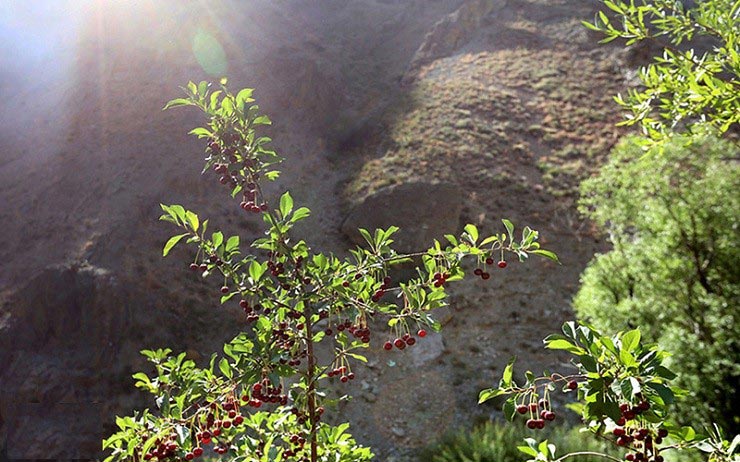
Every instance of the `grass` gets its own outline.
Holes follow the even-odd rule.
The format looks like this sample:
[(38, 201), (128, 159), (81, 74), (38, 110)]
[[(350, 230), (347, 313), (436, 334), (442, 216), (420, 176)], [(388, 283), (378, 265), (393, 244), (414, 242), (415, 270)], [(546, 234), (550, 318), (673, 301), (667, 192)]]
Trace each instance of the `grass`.
[[(526, 429), (521, 421), (511, 423), (496, 423), (488, 422), (469, 431), (463, 430), (450, 434), (437, 443), (430, 446), (421, 453), (418, 460), (426, 462), (520, 462), (530, 458), (518, 450), (517, 446), (524, 445), (524, 438), (530, 437), (540, 441), (547, 439), (558, 447), (557, 456), (576, 451), (589, 451), (604, 452), (619, 457), (621, 453), (604, 442), (587, 433), (580, 433), (576, 430), (560, 425), (541, 431), (534, 431)], [(571, 460), (578, 462), (603, 462), (607, 459), (598, 457), (580, 456)]]
[(486, 190), (499, 177), (519, 178), (521, 170), (540, 168), (541, 180), (547, 191), (556, 196), (575, 196), (578, 182), (596, 170), (620, 134), (614, 126), (619, 119), (619, 111), (610, 98), (622, 86), (614, 74), (612, 63), (595, 58), (587, 52), (560, 51), (552, 49), (509, 49), (441, 59), (423, 69), (414, 87), (397, 106), (395, 112), (385, 120), (386, 135), (390, 140), (389, 147), (381, 157), (370, 158), (344, 192), (352, 202), (388, 185), (423, 179), (449, 182), (475, 190)]

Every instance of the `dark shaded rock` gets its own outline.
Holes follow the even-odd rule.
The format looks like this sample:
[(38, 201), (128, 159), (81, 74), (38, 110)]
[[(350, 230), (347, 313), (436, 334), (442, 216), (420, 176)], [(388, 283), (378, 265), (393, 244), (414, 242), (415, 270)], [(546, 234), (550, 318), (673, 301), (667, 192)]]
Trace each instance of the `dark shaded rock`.
[(394, 236), (396, 250), (403, 252), (413, 252), (423, 250), (429, 247), (434, 239), (441, 239), (447, 233), (457, 234), (462, 208), (462, 195), (458, 187), (449, 184), (414, 182), (383, 189), (367, 197), (353, 208), (342, 225), (342, 231), (354, 242), (361, 245), (365, 242), (357, 229), (364, 228), (372, 232), (378, 228), (386, 228), (397, 225), (401, 230)]
[(125, 367), (118, 354), (120, 343), (130, 323), (126, 291), (122, 289), (111, 272), (88, 265), (67, 265), (48, 268), (0, 305), (0, 395), (0, 448), (4, 447), (9, 459), (85, 459), (95, 457), (99, 452), (104, 423), (110, 420), (111, 401), (106, 399), (111, 393), (111, 385), (122, 374)]

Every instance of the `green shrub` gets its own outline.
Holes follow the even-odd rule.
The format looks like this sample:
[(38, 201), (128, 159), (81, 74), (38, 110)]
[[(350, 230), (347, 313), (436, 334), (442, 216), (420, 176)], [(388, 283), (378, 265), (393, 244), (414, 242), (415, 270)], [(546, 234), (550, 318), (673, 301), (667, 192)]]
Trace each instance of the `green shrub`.
[[(516, 448), (524, 444), (523, 439), (529, 437), (534, 437), (540, 440), (547, 439), (556, 445), (561, 453), (580, 451), (595, 451), (617, 455), (611, 444), (597, 440), (591, 433), (581, 433), (577, 430), (563, 425), (549, 427), (544, 430), (531, 431), (522, 426), (501, 424), (489, 422), (470, 430), (462, 430), (446, 437), (441, 441), (422, 452), (419, 461), (428, 462), (520, 462), (529, 458)], [(597, 457), (583, 456), (576, 459), (580, 462), (603, 462), (605, 458)]]
[(679, 415), (684, 424), (717, 422), (732, 434), (738, 433), (738, 408), (734, 402), (740, 378), (740, 323), (737, 317), (740, 298), (740, 223), (740, 194), (739, 147), (719, 139), (678, 137), (664, 145), (662, 151), (645, 154), (634, 139), (626, 141), (616, 148), (610, 161), (597, 176), (582, 185), (582, 210), (608, 233), (614, 250), (595, 257), (581, 277), (582, 286), (574, 300), (575, 313), (598, 328), (613, 331), (639, 326), (648, 341), (657, 341), (664, 349), (674, 352), (669, 366), (679, 374), (678, 384), (687, 389), (690, 396), (679, 404)]

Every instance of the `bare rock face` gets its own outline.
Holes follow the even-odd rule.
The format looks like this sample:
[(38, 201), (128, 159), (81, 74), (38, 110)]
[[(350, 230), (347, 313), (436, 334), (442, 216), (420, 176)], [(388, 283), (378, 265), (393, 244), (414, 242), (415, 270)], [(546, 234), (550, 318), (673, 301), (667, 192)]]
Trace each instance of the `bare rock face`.
[(29, 282), (27, 286), (7, 299), (0, 308), (0, 447), (9, 459), (92, 458), (100, 451), (100, 440), (110, 407), (110, 386), (122, 372), (117, 352), (129, 322), (125, 292), (110, 272), (87, 265), (50, 267)]
[(411, 349), (410, 355), (411, 353), (412, 362), (415, 367), (421, 367), (427, 365), (441, 356), (445, 351), (445, 347), (443, 337), (440, 333), (434, 332), (429, 332), (426, 338), (416, 344), (417, 348)]
[(426, 36), (423, 42), (415, 54), (410, 64), (409, 69), (404, 79), (407, 83), (413, 80), (415, 71), (421, 67), (437, 59), (449, 56), (469, 42), (479, 28), (483, 19), (495, 10), (504, 8), (508, 0), (467, 0), (457, 10), (441, 19)]
[(363, 244), (364, 240), (358, 231), (361, 227), (372, 232), (376, 229), (396, 226), (401, 229), (394, 237), (396, 249), (402, 252), (411, 252), (423, 250), (429, 247), (434, 239), (441, 239), (447, 233), (457, 234), (462, 210), (462, 194), (458, 187), (450, 184), (413, 182), (383, 189), (369, 196), (353, 208), (343, 223), (341, 231), (357, 244)]

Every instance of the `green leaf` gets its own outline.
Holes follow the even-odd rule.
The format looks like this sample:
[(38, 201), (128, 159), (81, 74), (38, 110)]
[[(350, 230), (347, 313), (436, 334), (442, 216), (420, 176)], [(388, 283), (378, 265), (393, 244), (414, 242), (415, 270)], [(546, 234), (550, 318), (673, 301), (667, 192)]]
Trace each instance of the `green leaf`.
[(482, 390), (479, 394), (479, 399), (478, 404), (481, 404), (496, 397), (506, 394), (507, 392), (500, 388), (489, 388)]
[(231, 236), (227, 241), (225, 247), (225, 252), (229, 253), (238, 249), (240, 243), (240, 239), (239, 236)]
[(310, 211), (311, 210), (306, 207), (300, 207), (294, 212), (291, 218), (291, 222), (296, 222), (310, 216)]
[(584, 369), (588, 372), (598, 372), (597, 364), (593, 357), (589, 355), (586, 354), (578, 356)]
[(174, 107), (190, 105), (194, 105), (194, 103), (188, 99), (182, 98), (178, 98), (168, 101), (163, 108), (163, 111)]
[(646, 383), (646, 387), (654, 391), (662, 400), (665, 404), (669, 404), (673, 403), (675, 399), (673, 391), (668, 387), (662, 384), (653, 382)]
[(639, 329), (634, 329), (623, 334), (621, 338), (622, 349), (630, 353), (634, 352), (639, 344), (641, 336)]
[(218, 231), (212, 234), (212, 243), (213, 247), (217, 249), (223, 242), (223, 236), (222, 232)]
[(507, 219), (502, 219), (502, 221), (508, 233), (510, 242), (514, 242), (514, 235), (513, 237), (514, 230), (514, 226), (512, 222)]
[(511, 396), (504, 404), (502, 410), (505, 416), (509, 421), (513, 421), (516, 414), (515, 398)]
[(559, 259), (555, 253), (554, 252), (542, 249), (536, 249), (534, 250), (528, 250), (529, 253), (531, 253), (542, 256), (558, 263), (560, 263)]
[(242, 111), (245, 103), (255, 101), (251, 98), (254, 90), (250, 88), (244, 88), (238, 92), (235, 99), (237, 105)]
[(619, 358), (620, 360), (625, 366), (630, 367), (635, 366), (638, 364), (636, 360), (632, 354), (626, 350), (622, 348), (619, 352)]
[(250, 264), (249, 269), (249, 274), (254, 284), (257, 284), (266, 270), (266, 268), (258, 262), (253, 260)]
[(556, 350), (564, 350), (577, 355), (581, 355), (585, 353), (584, 349), (576, 345), (565, 337), (557, 334), (553, 334), (545, 338), (544, 342), (546, 346), (546, 348)]
[(232, 378), (232, 371), (228, 361), (226, 358), (222, 358), (219, 362), (219, 368), (223, 375), (228, 378)]
[(188, 223), (193, 231), (193, 232), (197, 232), (199, 227), (199, 220), (198, 216), (194, 212), (188, 211), (186, 213), (186, 218)]
[(595, 25), (587, 21), (581, 21), (581, 24), (585, 27), (593, 31), (600, 31), (601, 29)]
[(507, 388), (512, 386), (513, 372), (513, 368), (516, 358), (512, 357), (509, 361), (504, 370), (501, 381), (502, 381), (502, 386)]
[(188, 233), (184, 233), (182, 234), (176, 235), (170, 238), (166, 243), (163, 249), (163, 256), (167, 256), (171, 249), (184, 237), (188, 235)]
[(667, 380), (672, 380), (676, 378), (677, 376), (675, 373), (663, 366), (658, 366), (655, 370), (656, 375), (663, 378)]
[(367, 363), (368, 361), (366, 357), (358, 354), (348, 352), (347, 355), (353, 358), (362, 362)]
[(536, 449), (529, 446), (517, 446), (517, 449), (521, 452), (532, 457), (536, 457), (538, 456), (538, 452)]
[(289, 192), (285, 192), (280, 199), (280, 211), (283, 218), (288, 217), (292, 210), (294, 205), (293, 200)]
[(479, 235), (478, 231), (476, 226), (472, 224), (466, 224), (464, 228), (464, 230), (470, 237), (473, 244), (477, 242)]
[(200, 138), (205, 138), (203, 137), (209, 138), (213, 136), (212, 132), (211, 132), (207, 129), (203, 127), (198, 127), (193, 129), (188, 133), (191, 134), (196, 135)]
[(253, 124), (254, 125), (271, 125), (272, 123), (268, 116), (264, 115), (262, 115), (254, 119)]

